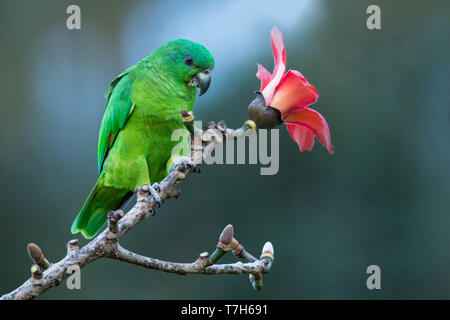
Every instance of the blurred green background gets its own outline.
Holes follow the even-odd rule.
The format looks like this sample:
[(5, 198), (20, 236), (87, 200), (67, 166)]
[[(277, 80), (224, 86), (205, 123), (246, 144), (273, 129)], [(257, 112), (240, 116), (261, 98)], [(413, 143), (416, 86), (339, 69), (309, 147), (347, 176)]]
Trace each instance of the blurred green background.
[[(260, 83), (255, 77), (257, 61), (271, 70), (273, 63), (269, 35), (272, 26), (277, 25), (285, 37), (288, 67), (300, 70), (319, 91), (321, 99), (312, 107), (326, 116), (336, 152), (331, 157), (318, 142), (312, 152), (301, 153), (284, 128), (280, 130), (280, 169), (276, 176), (259, 176), (259, 165), (230, 165), (202, 166), (202, 175), (193, 176), (182, 184), (183, 197), (167, 202), (156, 216), (143, 222), (122, 240), (124, 247), (142, 254), (173, 261), (192, 261), (202, 251), (212, 251), (222, 228), (229, 223), (235, 225), (235, 235), (251, 253), (258, 254), (265, 241), (270, 240), (275, 246), (276, 261), (260, 293), (252, 289), (246, 276), (185, 276), (171, 275), (105, 259), (99, 260), (81, 271), (82, 290), (67, 290), (65, 283), (45, 293), (41, 298), (124, 299), (309, 299), (450, 298), (450, 124), (449, 1), (443, 1), (217, 1), (24, 1), (0, 0), (0, 7), (0, 147), (1, 253), (0, 294), (14, 289), (30, 276), (26, 244), (32, 241), (40, 245), (49, 260), (56, 261), (64, 256), (72, 222), (97, 178), (96, 155), (98, 131), (104, 108), (103, 94), (109, 82), (124, 69), (140, 60), (166, 41), (182, 37), (204, 43), (217, 59), (209, 93), (196, 101), (196, 117), (205, 121), (224, 119), (230, 127), (239, 127), (247, 116), (246, 109)], [(82, 30), (66, 30), (66, 7), (75, 3), (81, 6)], [(366, 286), (366, 267), (372, 264), (381, 266), (381, 290), (368, 290)], [(368, 31), (366, 9), (371, 3), (381, 6), (381, 30)], [(235, 261), (230, 254), (223, 261)]]

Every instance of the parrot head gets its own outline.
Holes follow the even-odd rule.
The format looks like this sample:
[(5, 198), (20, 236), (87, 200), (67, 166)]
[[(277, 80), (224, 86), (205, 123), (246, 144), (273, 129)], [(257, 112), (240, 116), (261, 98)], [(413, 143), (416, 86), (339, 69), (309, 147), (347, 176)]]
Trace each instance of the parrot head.
[(207, 48), (200, 44), (189, 40), (179, 39), (165, 43), (154, 52), (160, 57), (160, 67), (164, 68), (164, 71), (170, 74), (170, 78), (174, 80), (178, 83), (182, 83), (189, 87), (195, 87), (200, 89), (200, 95), (203, 95), (209, 88), (211, 80), (211, 73), (215, 63), (212, 55)]

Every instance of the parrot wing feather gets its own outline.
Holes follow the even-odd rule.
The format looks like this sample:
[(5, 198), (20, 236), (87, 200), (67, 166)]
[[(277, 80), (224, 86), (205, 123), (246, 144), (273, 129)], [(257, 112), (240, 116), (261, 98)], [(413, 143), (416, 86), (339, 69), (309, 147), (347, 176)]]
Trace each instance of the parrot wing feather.
[(131, 77), (129, 73), (130, 69), (128, 69), (112, 81), (108, 89), (105, 94), (106, 104), (104, 115), (102, 121), (99, 135), (98, 152), (98, 170), (101, 171), (109, 149), (112, 147), (120, 130), (123, 128), (134, 109), (134, 105), (131, 100), (132, 82)]

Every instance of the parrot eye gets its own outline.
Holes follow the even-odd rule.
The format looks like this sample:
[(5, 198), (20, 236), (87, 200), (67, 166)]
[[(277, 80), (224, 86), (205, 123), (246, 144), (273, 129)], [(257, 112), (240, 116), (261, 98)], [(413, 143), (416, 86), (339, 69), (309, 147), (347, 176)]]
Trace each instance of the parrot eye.
[(184, 59), (185, 64), (189, 66), (193, 66), (194, 62), (194, 61), (192, 57), (188, 55), (189, 56), (185, 56)]

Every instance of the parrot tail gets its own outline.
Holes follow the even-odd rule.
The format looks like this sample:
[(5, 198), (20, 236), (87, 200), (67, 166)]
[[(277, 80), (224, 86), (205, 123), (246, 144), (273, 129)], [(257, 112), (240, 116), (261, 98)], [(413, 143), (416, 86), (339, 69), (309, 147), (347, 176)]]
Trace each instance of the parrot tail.
[(105, 187), (98, 181), (72, 224), (71, 231), (74, 234), (78, 232), (81, 232), (83, 236), (87, 239), (93, 238), (103, 226), (107, 219), (107, 211), (120, 209), (120, 207), (133, 193), (128, 190), (118, 189), (111, 187)]

